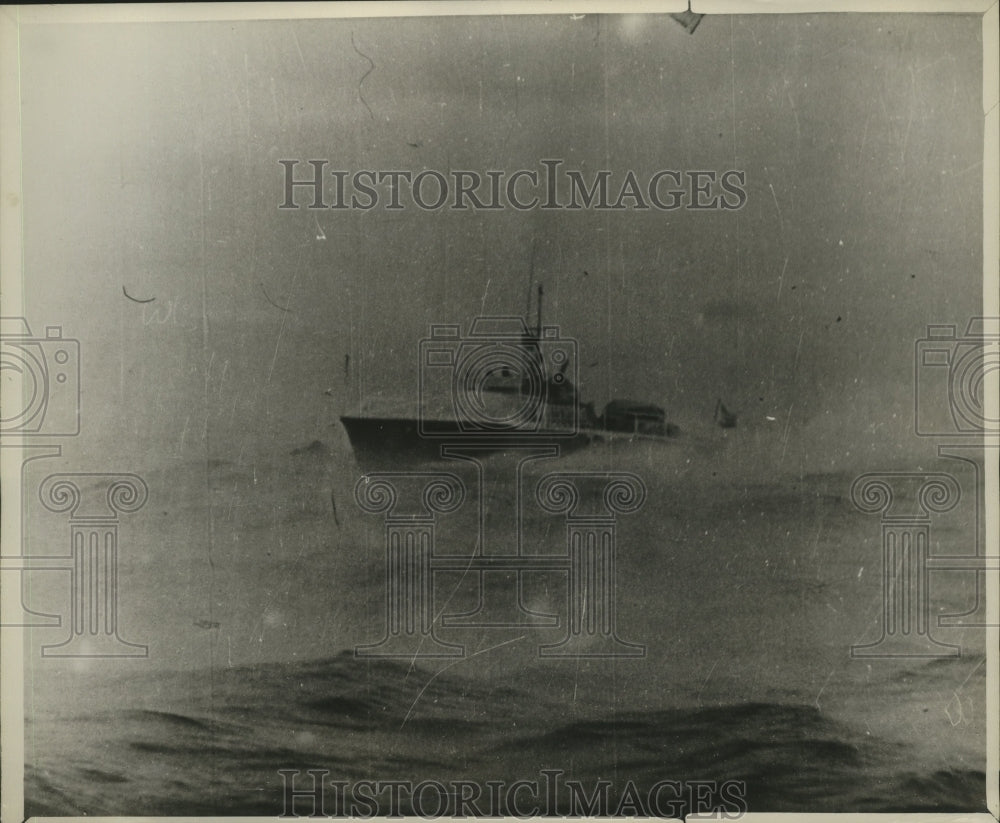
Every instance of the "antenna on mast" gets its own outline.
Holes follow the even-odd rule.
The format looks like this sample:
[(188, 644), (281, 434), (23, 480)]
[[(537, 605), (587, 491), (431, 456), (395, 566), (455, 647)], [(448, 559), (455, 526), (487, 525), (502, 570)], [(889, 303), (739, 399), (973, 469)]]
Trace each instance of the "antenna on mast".
[(534, 279), (534, 268), (535, 258), (536, 240), (533, 236), (529, 264), (528, 280), (527, 285), (527, 298), (525, 316), (525, 323), (529, 322), (531, 311), (532, 286)]

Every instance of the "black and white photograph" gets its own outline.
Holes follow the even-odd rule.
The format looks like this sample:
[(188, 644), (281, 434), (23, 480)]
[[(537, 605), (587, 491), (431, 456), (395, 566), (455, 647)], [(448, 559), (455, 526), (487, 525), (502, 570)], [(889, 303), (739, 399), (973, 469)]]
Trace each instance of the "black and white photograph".
[(38, 818), (595, 817), (737, 820), (775, 813), (886, 814), (988, 823), (998, 815), (1000, 337), (996, 3), (968, 2), (853, 8), (801, 3), (787, 9), (684, 3), (359, 3), (0, 7), (2, 610), (2, 823)]

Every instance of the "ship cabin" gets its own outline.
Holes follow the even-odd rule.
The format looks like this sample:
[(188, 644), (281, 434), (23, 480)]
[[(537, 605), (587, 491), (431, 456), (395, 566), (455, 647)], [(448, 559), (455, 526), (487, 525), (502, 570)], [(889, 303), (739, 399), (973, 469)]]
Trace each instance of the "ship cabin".
[(665, 418), (665, 410), (655, 405), (627, 400), (615, 399), (606, 405), (603, 415), (603, 427), (607, 430), (639, 434), (664, 435), (668, 434)]

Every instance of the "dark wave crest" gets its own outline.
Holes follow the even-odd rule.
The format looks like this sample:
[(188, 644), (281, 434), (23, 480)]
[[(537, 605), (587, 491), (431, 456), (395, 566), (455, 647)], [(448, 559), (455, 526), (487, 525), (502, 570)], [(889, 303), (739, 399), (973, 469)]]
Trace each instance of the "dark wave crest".
[[(192, 699), (190, 686), (159, 696), (165, 705), (87, 715), (35, 718), (34, 734), (62, 735), (66, 742), (58, 754), (26, 764), (26, 806), (29, 815), (276, 815), (282, 813), (283, 783), (278, 769), (326, 769), (330, 780), (489, 780), (537, 780), (544, 769), (560, 770), (561, 778), (590, 786), (609, 780), (608, 804), (618, 804), (630, 781), (642, 797), (659, 781), (742, 781), (749, 811), (969, 811), (984, 804), (985, 772), (972, 769), (914, 772), (906, 745), (879, 740), (834, 720), (815, 707), (762, 702), (617, 714), (590, 719), (570, 716), (537, 688), (498, 689), (446, 672), (435, 674), (405, 664), (360, 661), (347, 654), (327, 661), (216, 672), (206, 696)], [(557, 800), (559, 814), (569, 810), (563, 794)], [(692, 812), (688, 806), (671, 810), (673, 814)]]

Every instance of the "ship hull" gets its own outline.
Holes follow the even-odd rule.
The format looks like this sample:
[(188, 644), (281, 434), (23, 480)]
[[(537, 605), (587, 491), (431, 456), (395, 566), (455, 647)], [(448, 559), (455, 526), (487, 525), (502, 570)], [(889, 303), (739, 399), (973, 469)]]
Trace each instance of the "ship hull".
[[(444, 419), (423, 422), (410, 418), (344, 416), (339, 419), (346, 430), (357, 464), (364, 470), (390, 470), (412, 465), (442, 460), (442, 448), (449, 445), (474, 443), (481, 454), (501, 453), (516, 446), (512, 439), (486, 435), (471, 434), (460, 427), (457, 421)], [(559, 453), (564, 455), (595, 444), (638, 440), (667, 442), (666, 436), (611, 431), (603, 429), (582, 429), (573, 434), (563, 431), (547, 433), (540, 432), (530, 437), (517, 438), (516, 443), (522, 446), (529, 442), (536, 445), (550, 444), (559, 446)]]
[[(442, 460), (441, 449), (448, 445), (474, 443), (481, 454), (500, 453), (515, 446), (513, 439), (465, 432), (456, 421), (446, 419), (425, 421), (407, 418), (344, 416), (340, 420), (346, 431), (357, 462), (363, 468), (395, 468), (403, 464), (421, 463)], [(550, 433), (540, 432), (530, 437), (517, 437), (516, 444), (550, 444), (558, 446), (561, 455), (583, 448), (600, 439), (595, 432), (584, 431), (573, 433), (559, 431)]]

